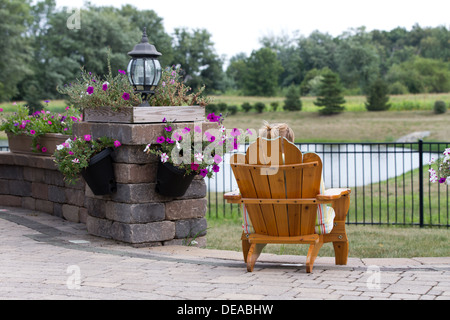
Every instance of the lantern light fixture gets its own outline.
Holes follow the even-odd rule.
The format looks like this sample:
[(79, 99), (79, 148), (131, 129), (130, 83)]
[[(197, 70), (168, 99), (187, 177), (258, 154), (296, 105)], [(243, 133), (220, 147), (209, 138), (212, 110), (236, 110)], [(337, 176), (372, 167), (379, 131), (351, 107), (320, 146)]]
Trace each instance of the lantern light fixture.
[(143, 98), (143, 103), (139, 106), (148, 106), (148, 99), (153, 95), (158, 84), (161, 78), (162, 69), (158, 59), (162, 54), (156, 50), (155, 45), (149, 44), (145, 26), (144, 28), (141, 43), (135, 45), (132, 51), (128, 52), (128, 56), (132, 56), (127, 68), (127, 72), (129, 80), (136, 92), (140, 92)]

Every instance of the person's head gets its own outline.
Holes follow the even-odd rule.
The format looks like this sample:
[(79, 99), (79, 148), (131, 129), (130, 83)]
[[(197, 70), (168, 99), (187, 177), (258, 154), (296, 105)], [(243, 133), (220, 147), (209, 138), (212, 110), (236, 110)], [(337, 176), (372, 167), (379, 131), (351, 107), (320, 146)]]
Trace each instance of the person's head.
[(263, 126), (259, 131), (259, 135), (262, 137), (269, 139), (273, 139), (279, 137), (279, 136), (284, 137), (289, 141), (293, 143), (294, 141), (294, 133), (292, 129), (285, 123), (280, 123), (270, 124), (266, 121), (265, 120)]

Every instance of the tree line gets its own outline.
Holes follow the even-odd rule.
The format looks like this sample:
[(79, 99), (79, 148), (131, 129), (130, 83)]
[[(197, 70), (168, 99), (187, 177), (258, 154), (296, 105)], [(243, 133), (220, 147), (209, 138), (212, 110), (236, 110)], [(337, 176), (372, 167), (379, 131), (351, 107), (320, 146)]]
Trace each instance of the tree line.
[(0, 36), (2, 40), (0, 51), (0, 101), (24, 100), (31, 104), (47, 99), (61, 98), (55, 87), (69, 83), (79, 76), (81, 67), (96, 74), (107, 74), (107, 55), (109, 51), (112, 70), (124, 69), (130, 58), (127, 54), (140, 41), (143, 27), (147, 28), (149, 39), (163, 55), (160, 59), (163, 66), (181, 65), (185, 81), (193, 88), (205, 85), (208, 93), (218, 94), (227, 92), (255, 96), (275, 96), (293, 87), (302, 95), (318, 95), (324, 78), (331, 73), (341, 83), (346, 94), (366, 94), (374, 81), (384, 81), (388, 86), (390, 94), (434, 92), (450, 92), (450, 33), (446, 26), (434, 27), (421, 27), (415, 24), (410, 31), (399, 27), (390, 31), (368, 31), (363, 27), (349, 30), (336, 37), (317, 31), (305, 36), (296, 34), (267, 36), (260, 39), (261, 46), (249, 55), (241, 53), (230, 58), (229, 63), (225, 69), (225, 58), (216, 52), (211, 34), (205, 29), (178, 28), (170, 35), (164, 30), (163, 19), (152, 10), (140, 10), (130, 5), (125, 5), (120, 8), (95, 6), (88, 3), (78, 12), (79, 28), (71, 28), (69, 22), (75, 12), (65, 8), (56, 8), (55, 0), (43, 0), (33, 4), (28, 0), (1, 0), (0, 5)]

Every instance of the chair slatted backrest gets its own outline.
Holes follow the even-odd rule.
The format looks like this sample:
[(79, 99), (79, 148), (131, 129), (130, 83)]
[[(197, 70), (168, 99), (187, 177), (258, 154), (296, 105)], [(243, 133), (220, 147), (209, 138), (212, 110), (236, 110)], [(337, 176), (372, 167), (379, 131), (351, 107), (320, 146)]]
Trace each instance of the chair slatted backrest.
[[(304, 199), (308, 200), (315, 199), (316, 195), (320, 193), (320, 181), (322, 169), (322, 163), (320, 158), (317, 154), (307, 153), (303, 155), (297, 147), (284, 138), (269, 140), (259, 137), (248, 149), (246, 155), (236, 153), (231, 159), (231, 166), (234, 174), (243, 200), (256, 233), (271, 236), (296, 236), (314, 234), (314, 230), (317, 208), (317, 204), (310, 203), (302, 204), (296, 204), (289, 200), (279, 204), (275, 201), (268, 201), (267, 199), (275, 200)], [(264, 199), (267, 203), (260, 203), (252, 200), (260, 200)]]

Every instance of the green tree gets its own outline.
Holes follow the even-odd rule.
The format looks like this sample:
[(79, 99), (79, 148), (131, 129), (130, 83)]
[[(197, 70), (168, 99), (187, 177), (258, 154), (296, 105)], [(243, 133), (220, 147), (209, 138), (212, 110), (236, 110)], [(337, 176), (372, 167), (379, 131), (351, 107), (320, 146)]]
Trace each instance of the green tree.
[(232, 80), (232, 89), (239, 90), (243, 88), (244, 84), (244, 78), (246, 67), (246, 63), (247, 57), (245, 53), (239, 53), (232, 57), (229, 62), (226, 72), (227, 77)]
[(206, 85), (205, 92), (210, 93), (221, 88), (221, 83), (223, 75), (222, 67), (223, 63), (215, 51), (214, 44), (211, 39), (211, 34), (205, 29), (196, 29), (192, 31), (185, 28), (179, 28), (175, 30), (173, 42), (174, 57), (172, 63), (175, 65), (179, 64), (184, 72), (185, 81), (193, 88), (197, 88)]
[[(148, 34), (150, 42), (155, 45), (157, 49), (162, 51), (164, 60), (164, 48), (171, 48), (171, 38), (164, 31), (162, 20), (152, 10), (140, 11), (130, 6), (126, 6), (121, 9), (110, 7), (98, 7), (88, 4), (80, 13), (80, 29), (72, 29), (67, 27), (68, 19), (72, 14), (67, 12), (66, 8), (59, 9), (55, 8), (54, 0), (46, 0), (37, 3), (33, 8), (35, 20), (30, 29), (30, 40), (34, 49), (32, 62), (28, 65), (32, 71), (32, 75), (24, 79), (19, 85), (20, 96), (27, 100), (34, 98), (49, 99), (62, 97), (56, 92), (56, 87), (68, 84), (79, 76), (81, 66), (87, 71), (100, 75), (107, 74), (107, 57), (109, 51), (112, 71), (116, 72), (120, 69), (125, 70), (130, 59), (127, 53), (141, 40), (143, 27), (151, 28), (152, 32)], [(34, 87), (33, 93), (28, 92), (30, 87)]]
[(244, 77), (244, 85), (243, 89), (245, 95), (254, 96), (275, 96), (278, 86), (278, 79), (283, 70), (282, 66), (274, 51), (268, 48), (262, 48), (252, 52), (251, 56), (247, 59)]
[(31, 8), (28, 0), (2, 0), (0, 3), (0, 36), (1, 40), (0, 51), (0, 101), (9, 100), (18, 94), (18, 90), (17, 86), (21, 81), (29, 76), (32, 72), (29, 64), (32, 58), (32, 47), (29, 39), (25, 36), (28, 26), (32, 24)]
[(342, 94), (342, 89), (339, 77), (335, 72), (329, 72), (324, 74), (322, 79), (321, 84), (318, 89), (318, 96), (314, 104), (320, 108), (319, 113), (323, 115), (331, 115), (340, 113), (346, 108), (342, 105), (346, 102)]
[(302, 103), (300, 99), (300, 95), (298, 87), (291, 85), (288, 89), (284, 103), (283, 109), (287, 111), (300, 111), (302, 108)]
[(263, 47), (269, 48), (275, 51), (277, 55), (277, 59), (280, 61), (284, 71), (280, 74), (279, 81), (279, 85), (282, 87), (287, 87), (293, 84), (299, 85), (303, 77), (303, 63), (298, 51), (296, 39), (287, 35), (284, 33), (279, 36), (265, 36), (260, 41)]
[(367, 101), (365, 104), (367, 111), (384, 111), (389, 109), (391, 105), (388, 104), (389, 98), (388, 94), (389, 92), (389, 88), (386, 82), (381, 79), (382, 78), (378, 78), (368, 87)]
[(359, 88), (363, 93), (369, 84), (374, 80), (380, 69), (380, 57), (376, 48), (371, 41), (371, 36), (365, 32), (365, 28), (363, 27), (344, 34), (337, 49), (336, 56), (338, 63), (338, 71), (341, 79), (346, 88)]
[(434, 59), (424, 58), (416, 56), (411, 59), (400, 64), (396, 64), (391, 67), (386, 77), (389, 82), (392, 83), (399, 82), (405, 85), (410, 93), (425, 93), (423, 92), (439, 93), (450, 92), (450, 63)]

